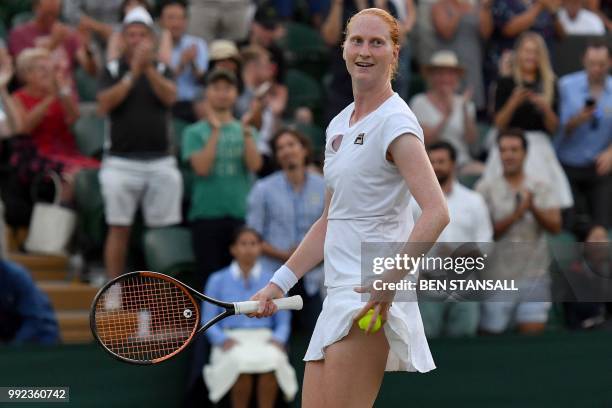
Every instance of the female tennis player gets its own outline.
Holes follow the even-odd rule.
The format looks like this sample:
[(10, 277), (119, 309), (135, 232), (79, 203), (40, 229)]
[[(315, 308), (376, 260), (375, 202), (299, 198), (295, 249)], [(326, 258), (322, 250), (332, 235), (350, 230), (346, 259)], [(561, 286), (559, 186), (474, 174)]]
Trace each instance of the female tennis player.
[[(327, 189), (325, 209), (286, 264), (277, 270), (270, 283), (251, 298), (261, 302), (257, 317), (269, 316), (276, 311), (271, 299), (282, 297), (306, 272), (324, 260), (326, 297), (305, 357), (306, 364), (302, 395), (302, 407), (371, 407), (375, 402), (385, 371), (428, 371), (435, 368), (426, 340), (417, 302), (394, 302), (392, 308), (390, 300), (361, 285), (361, 242), (387, 242), (418, 242), (434, 242), (450, 219), (445, 200), (430, 164), (423, 143), (423, 132), (407, 104), (392, 90), (391, 81), (397, 67), (399, 50), (399, 29), (397, 21), (382, 9), (370, 8), (357, 13), (348, 21), (343, 49), (343, 57), (352, 80), (354, 101), (333, 119), (327, 129), (324, 171)], [(379, 313), (384, 322), (383, 329), (372, 334), (360, 329), (356, 322), (370, 309), (374, 309), (373, 321)], [(424, 211), (415, 226), (407, 209), (412, 195)], [(362, 301), (362, 293), (370, 291), (369, 302)]]

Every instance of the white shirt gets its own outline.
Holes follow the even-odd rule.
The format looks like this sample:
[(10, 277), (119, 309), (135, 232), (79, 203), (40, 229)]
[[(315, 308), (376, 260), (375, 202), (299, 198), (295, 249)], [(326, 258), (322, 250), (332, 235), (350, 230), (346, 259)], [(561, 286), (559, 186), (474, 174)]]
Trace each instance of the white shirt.
[(598, 15), (584, 8), (580, 9), (575, 19), (570, 19), (566, 9), (562, 8), (559, 12), (559, 20), (563, 27), (566, 34), (571, 35), (605, 35), (606, 30), (602, 21)]
[[(423, 141), (423, 132), (414, 115), (403, 99), (395, 93), (374, 111), (351, 126), (349, 122), (354, 109), (354, 103), (350, 104), (331, 121), (326, 132), (326, 140), (324, 173), (326, 185), (333, 193), (329, 208), (324, 254), (325, 285), (329, 287), (352, 285), (361, 285), (361, 242), (406, 242), (414, 223), (408, 208), (411, 196), (405, 181), (398, 171), (397, 167), (385, 158), (390, 143), (401, 135), (410, 134)], [(337, 151), (333, 149), (332, 142), (341, 135), (342, 141)]]
[[(450, 221), (439, 237), (438, 242), (492, 242), (493, 238), (493, 229), (488, 209), (483, 197), (478, 193), (469, 189), (457, 182), (454, 182), (450, 193), (446, 195), (448, 210), (449, 208)], [(421, 216), (421, 209), (414, 199), (410, 206), (414, 220)]]
[[(448, 122), (439, 135), (439, 139), (446, 141), (454, 146), (457, 152), (457, 164), (460, 166), (464, 165), (470, 161), (469, 148), (464, 138), (465, 130), (465, 124), (463, 114), (463, 100), (461, 96), (455, 95), (453, 99), (452, 111)], [(433, 105), (425, 93), (414, 96), (410, 102), (410, 106), (422, 126), (431, 127), (437, 126), (443, 119), (442, 113)], [(474, 103), (470, 102), (467, 107), (467, 113), (473, 119), (475, 119), (476, 111)]]

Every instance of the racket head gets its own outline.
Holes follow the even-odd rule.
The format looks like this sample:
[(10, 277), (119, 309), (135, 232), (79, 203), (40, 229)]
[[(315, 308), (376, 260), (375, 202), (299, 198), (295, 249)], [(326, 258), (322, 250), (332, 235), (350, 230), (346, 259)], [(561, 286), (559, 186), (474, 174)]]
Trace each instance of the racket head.
[(186, 287), (171, 277), (160, 273), (147, 271), (137, 271), (122, 275), (112, 280), (102, 287), (93, 300), (90, 313), (90, 326), (95, 339), (104, 349), (114, 357), (122, 361), (135, 364), (154, 364), (167, 360), (182, 351), (193, 339), (200, 323), (200, 306)]

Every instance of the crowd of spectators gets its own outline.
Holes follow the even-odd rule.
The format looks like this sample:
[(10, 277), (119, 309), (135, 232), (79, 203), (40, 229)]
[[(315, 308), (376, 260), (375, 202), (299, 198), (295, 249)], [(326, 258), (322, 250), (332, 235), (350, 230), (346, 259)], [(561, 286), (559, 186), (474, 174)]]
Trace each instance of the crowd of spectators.
[[(393, 88), (409, 103), (423, 128), (432, 164), (449, 203), (451, 221), (440, 242), (529, 242), (540, 251), (542, 264), (548, 264), (547, 238), (564, 231), (583, 241), (602, 241), (612, 219), (612, 148), (611, 3), (597, 0), (223, 0), (160, 1), (146, 0), (31, 0), (27, 9), (0, 10), (5, 19), (0, 35), (0, 130), (3, 166), (2, 196), (9, 215), (15, 213), (13, 195), (27, 190), (49, 171), (60, 175), (64, 185), (61, 205), (74, 208), (73, 183), (80, 170), (97, 171), (107, 228), (104, 246), (98, 255), (110, 278), (126, 272), (134, 226), (140, 212), (146, 229), (178, 225), (190, 228), (195, 258), (194, 277), (198, 287), (220, 292), (222, 280), (236, 280), (241, 270), (247, 286), (285, 262), (324, 207), (321, 136), (331, 118), (352, 101), (352, 91), (342, 52), (343, 35), (348, 17), (367, 6), (385, 8), (400, 20), (401, 53)], [(500, 333), (515, 324), (522, 333), (543, 331), (549, 316), (550, 302), (510, 302), (450, 304), (423, 301), (423, 316), (428, 336)], [(96, 83), (95, 112), (105, 120), (103, 154), (91, 157), (80, 152), (73, 126), (93, 102), (82, 102), (81, 79)], [(313, 326), (324, 295), (321, 266), (317, 266), (295, 290), (306, 299), (306, 310), (292, 324), (307, 331)], [(567, 307), (568, 325), (577, 329), (607, 316), (603, 305), (584, 308)], [(256, 241), (259, 260), (241, 265), (236, 230), (246, 224), (253, 230), (242, 230), (242, 236)], [(305, 44), (303, 53), (287, 44), (301, 30), (313, 35), (325, 50), (312, 65), (299, 63), (316, 57), (316, 44)], [(582, 68), (561, 73), (565, 44), (581, 44)], [(313, 80), (323, 98), (313, 104), (300, 98), (314, 89), (291, 81), (296, 72)], [(525, 280), (547, 286), (548, 266)], [(226, 349), (227, 338), (222, 333), (210, 334), (213, 345)], [(253, 380), (243, 376), (237, 386), (247, 387)]]

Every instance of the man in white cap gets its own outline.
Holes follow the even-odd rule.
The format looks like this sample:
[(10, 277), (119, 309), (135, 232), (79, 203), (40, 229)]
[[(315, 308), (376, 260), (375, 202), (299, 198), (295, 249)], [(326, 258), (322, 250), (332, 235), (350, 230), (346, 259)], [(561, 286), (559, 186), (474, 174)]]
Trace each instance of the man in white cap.
[(106, 221), (109, 226), (104, 255), (106, 267), (111, 278), (123, 273), (131, 226), (137, 209), (141, 205), (145, 223), (149, 227), (160, 227), (180, 223), (181, 217), (182, 182), (175, 158), (171, 156), (168, 131), (171, 107), (176, 98), (176, 87), (171, 78), (171, 71), (163, 64), (155, 61), (153, 22), (147, 11), (140, 6), (130, 11), (124, 18), (122, 36), (126, 46), (124, 53), (119, 60), (108, 64), (100, 81), (98, 94), (99, 110), (109, 116), (109, 144), (100, 172), (100, 179), (105, 206)]

